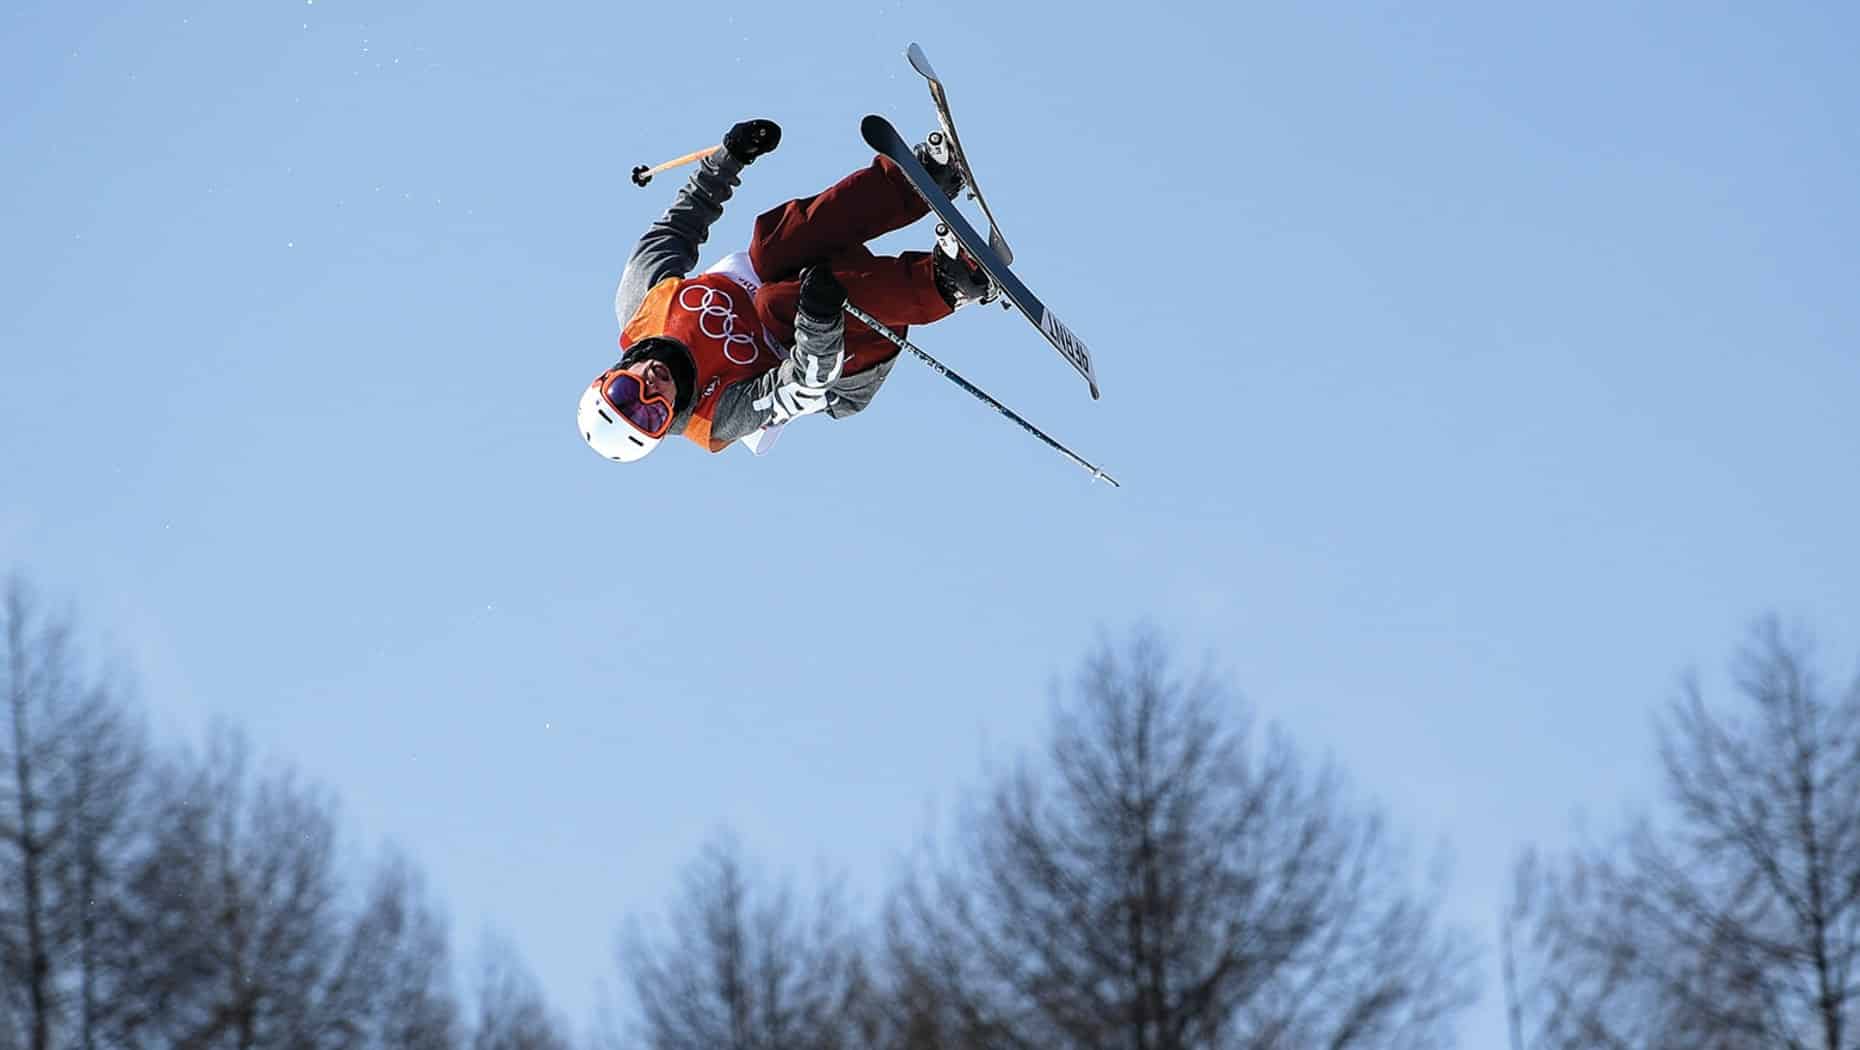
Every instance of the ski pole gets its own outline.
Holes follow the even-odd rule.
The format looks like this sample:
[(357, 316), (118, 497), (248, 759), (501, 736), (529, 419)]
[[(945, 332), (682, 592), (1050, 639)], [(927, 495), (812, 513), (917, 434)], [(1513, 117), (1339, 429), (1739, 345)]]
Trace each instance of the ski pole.
[(649, 168), (645, 165), (636, 166), (632, 172), (632, 179), (637, 186), (645, 187), (654, 175), (679, 166), (701, 160), (720, 149), (722, 145), (716, 145), (684, 155)]
[(1011, 420), (1055, 450), (1063, 454), (1079, 466), (1091, 472), (1092, 480), (1103, 479), (1115, 487), (1121, 487), (1116, 480), (1102, 469), (1085, 460), (991, 396), (933, 357), (890, 329), (849, 301), (844, 304), (845, 312), (863, 323), (902, 349), (909, 351), (928, 365), (935, 371)]

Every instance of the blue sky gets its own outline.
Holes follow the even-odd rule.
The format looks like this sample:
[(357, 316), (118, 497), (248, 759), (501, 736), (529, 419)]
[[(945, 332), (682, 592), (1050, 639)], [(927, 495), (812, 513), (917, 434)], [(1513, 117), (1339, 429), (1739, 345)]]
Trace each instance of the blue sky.
[[(1859, 642), (1855, 390), (1860, 387), (1860, 85), (1851, 60), (1860, 20), (1847, 5), (1578, 4), (1527, 12), (1476, 3), (1308, 8), (1158, 3), (1120, 10), (898, 3), (714, 6), (229, 0), (112, 6), (25, 1), (0, 14), (0, 562), (27, 569), (135, 667), (162, 726), (183, 733), (222, 713), (339, 790), (358, 839), (396, 838), (424, 864), (469, 942), (486, 923), (508, 930), (573, 1021), (589, 1018), (620, 920), (657, 911), (700, 842), (726, 823), (777, 872), (834, 864), (875, 895), (896, 857), (993, 755), (1041, 740), (1049, 681), (1067, 674), (1098, 633), (1153, 620), (1191, 657), (1208, 652), (1262, 713), (1341, 764), (1418, 841), (1453, 848), (1456, 916), (1488, 933), (1512, 853), (1653, 792), (1648, 716), (1690, 665), (1716, 677), (1751, 617), (1770, 608), (1814, 626), (1843, 674)], [(802, 421), (767, 458), (674, 445), (631, 469), (603, 462), (573, 432), (574, 399), (614, 354), (613, 285), (634, 238), (669, 203), (676, 175), (636, 190), (628, 170), (713, 143), (735, 120), (767, 115), (785, 127), (781, 150), (753, 166), (704, 257), (741, 247), (756, 213), (867, 162), (858, 118), (882, 112), (914, 138), (933, 126), (926, 92), (901, 53), (917, 40), (936, 64), (1022, 276), (1094, 350), (1100, 403), (1024, 320), (976, 309), (917, 333), (920, 343), (1125, 483), (1104, 487), (923, 368), (904, 361), (872, 409), (849, 422)], [(1465, 1029), (1469, 1045), (1497, 1045), (1497, 981)], [(927, 223), (878, 242), (881, 251), (929, 246)]]

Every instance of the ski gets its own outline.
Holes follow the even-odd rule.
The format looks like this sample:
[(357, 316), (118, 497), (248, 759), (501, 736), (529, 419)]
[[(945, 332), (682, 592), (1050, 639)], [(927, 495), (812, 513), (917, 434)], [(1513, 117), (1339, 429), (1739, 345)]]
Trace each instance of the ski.
[[(966, 181), (968, 195), (979, 204), (990, 225), (989, 243), (1005, 263), (1013, 263), (1013, 252), (1000, 233), (999, 226), (977, 184), (973, 170), (957, 134), (944, 87), (921, 47), (915, 43), (911, 43), (906, 53), (911, 66), (927, 81), (940, 126), (947, 142), (950, 159), (958, 168)], [(936, 149), (939, 144), (931, 142), (932, 149)]]
[(861, 124), (862, 135), (871, 148), (897, 162), (920, 195), (959, 241), (963, 249), (1087, 382), (1093, 399), (1101, 397), (1088, 349), (1039, 298), (1020, 281), (1000, 255), (989, 246), (953, 203), (944, 195), (892, 124), (880, 115), (866, 115)]

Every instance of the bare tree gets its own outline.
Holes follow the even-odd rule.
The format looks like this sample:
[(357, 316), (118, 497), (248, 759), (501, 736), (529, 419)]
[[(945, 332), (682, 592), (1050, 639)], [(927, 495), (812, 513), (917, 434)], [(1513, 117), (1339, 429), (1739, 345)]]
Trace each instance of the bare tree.
[(122, 902), (128, 860), (140, 847), (144, 837), (137, 822), (143, 811), (142, 774), (148, 756), (140, 728), (115, 701), (116, 692), (107, 688), (89, 693), (84, 707), (73, 720), (80, 744), (71, 750), (65, 783), (55, 807), (71, 830), (59, 869), (63, 907), (59, 933), (74, 955), (75, 987), (71, 991), (75, 1029), (65, 1041), (84, 1050), (95, 1050), (120, 1008), (115, 992), (134, 950)]
[(828, 882), (810, 908), (798, 905), (791, 887), (765, 885), (752, 878), (736, 842), (726, 837), (713, 842), (687, 871), (683, 896), (671, 918), (669, 935), (650, 939), (635, 924), (620, 940), (619, 959), (635, 1005), (631, 1043), (652, 1050), (850, 1050), (870, 1046), (868, 987), (857, 935), (836, 885)]
[[(82, 662), (70, 618), (48, 615), (23, 581), (15, 576), (0, 595), (0, 882), (0, 1050), (46, 1050), (161, 1047), (314, 1050), (454, 1050), (475, 1034), (460, 1020), (446, 922), (429, 901), (414, 865), (390, 851), (363, 880), (336, 847), (335, 802), (282, 766), (259, 769), (242, 734), (222, 723), (201, 752), (182, 750), (162, 760), (151, 754), (120, 678)], [(476, 1044), (486, 1050), (557, 1050), (568, 1047), (527, 975), (510, 959), (483, 985)]]
[(56, 1045), (94, 1046), (97, 1030), (112, 1007), (112, 945), (116, 940), (117, 861), (133, 834), (134, 790), (144, 753), (143, 735), (120, 701), (124, 687), (82, 667), (69, 618), (48, 616), (23, 579), (12, 577), (0, 599), (0, 680), (6, 689), (6, 728), (0, 749), (0, 882), (8, 891), (0, 897), (0, 1024), (15, 1023), (8, 1042), (40, 1050)]
[(164, 766), (156, 782), (159, 807), (151, 822), (154, 842), (139, 862), (131, 886), (144, 963), (128, 990), (143, 1009), (125, 1022), (124, 1041), (198, 1048), (272, 1046), (300, 1029), (311, 983), (332, 951), (332, 917), (337, 891), (330, 803), (283, 771), (261, 779), (251, 768), (250, 750), (243, 736), (223, 725), (213, 731), (204, 756), (186, 755)]
[(392, 854), (380, 866), (367, 903), (353, 929), (352, 938), (373, 940), (375, 961), (364, 970), (374, 993), (364, 1012), (373, 1016), (373, 1030), (365, 1045), (383, 1050), (452, 1050), (462, 1045), (463, 1035), (459, 1007), (451, 988), (452, 964), (447, 923), (437, 910), (426, 902), (422, 881), (410, 861)]
[(135, 864), (127, 892), (138, 966), (118, 988), (123, 1001), (134, 1004), (112, 1031), (114, 1043), (189, 1048), (332, 1050), (378, 1046), (441, 1048), (458, 1045), (457, 1006), (451, 995), (444, 923), (422, 902), (416, 877), (406, 863), (390, 855), (364, 892), (357, 892), (342, 878), (332, 800), (281, 765), (260, 773), (243, 736), (222, 724), (211, 734), (204, 755), (186, 754), (165, 766), (156, 779), (150, 845)]
[(910, 1011), (913, 1046), (1159, 1050), (1235, 1047), (1332, 1048), (1437, 1047), (1451, 1043), (1450, 1022), (1472, 998), (1468, 942), (1440, 921), (1437, 898), (1415, 886), (1381, 817), (1347, 800), (1340, 778), (1330, 769), (1312, 769), (1278, 732), (1257, 739), (1232, 697), (1208, 676), (1181, 678), (1155, 636), (1142, 633), (1120, 651), (1104, 645), (1087, 661), (1072, 701), (1061, 706), (1044, 763), (1023, 762), (996, 776), (964, 825), (955, 856), (933, 861), (901, 890), (887, 917), (894, 992)]
[(513, 944), (503, 936), (487, 935), (481, 954), (481, 966), (477, 990), (477, 1021), (471, 1043), (472, 1050), (569, 1050), (571, 1043), (562, 1026), (549, 1009), (535, 979), (523, 964)]
[(1641, 816), (1621, 838), (1555, 859), (1528, 852), (1519, 859), (1509, 924), (1519, 932), (1512, 1004), (1518, 1045), (1553, 1050), (1568, 1047), (1853, 1050), (1860, 1042), (1860, 678), (1832, 691), (1814, 670), (1811, 645), (1800, 635), (1788, 636), (1773, 618), (1757, 624), (1737, 663), (1740, 711), (1714, 712), (1693, 677), (1660, 722), (1660, 754), (1669, 803), (1659, 817)]

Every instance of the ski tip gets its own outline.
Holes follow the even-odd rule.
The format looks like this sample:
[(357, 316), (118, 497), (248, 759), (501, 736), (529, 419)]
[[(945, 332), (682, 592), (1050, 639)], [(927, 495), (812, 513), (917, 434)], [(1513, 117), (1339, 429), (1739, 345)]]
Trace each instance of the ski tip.
[(882, 144), (897, 139), (897, 130), (883, 117), (876, 114), (869, 114), (861, 120), (861, 132), (866, 141), (876, 149), (880, 149)]
[(906, 56), (916, 71), (927, 79), (934, 81), (938, 79), (923, 50), (917, 43), (912, 42), (906, 50)]

